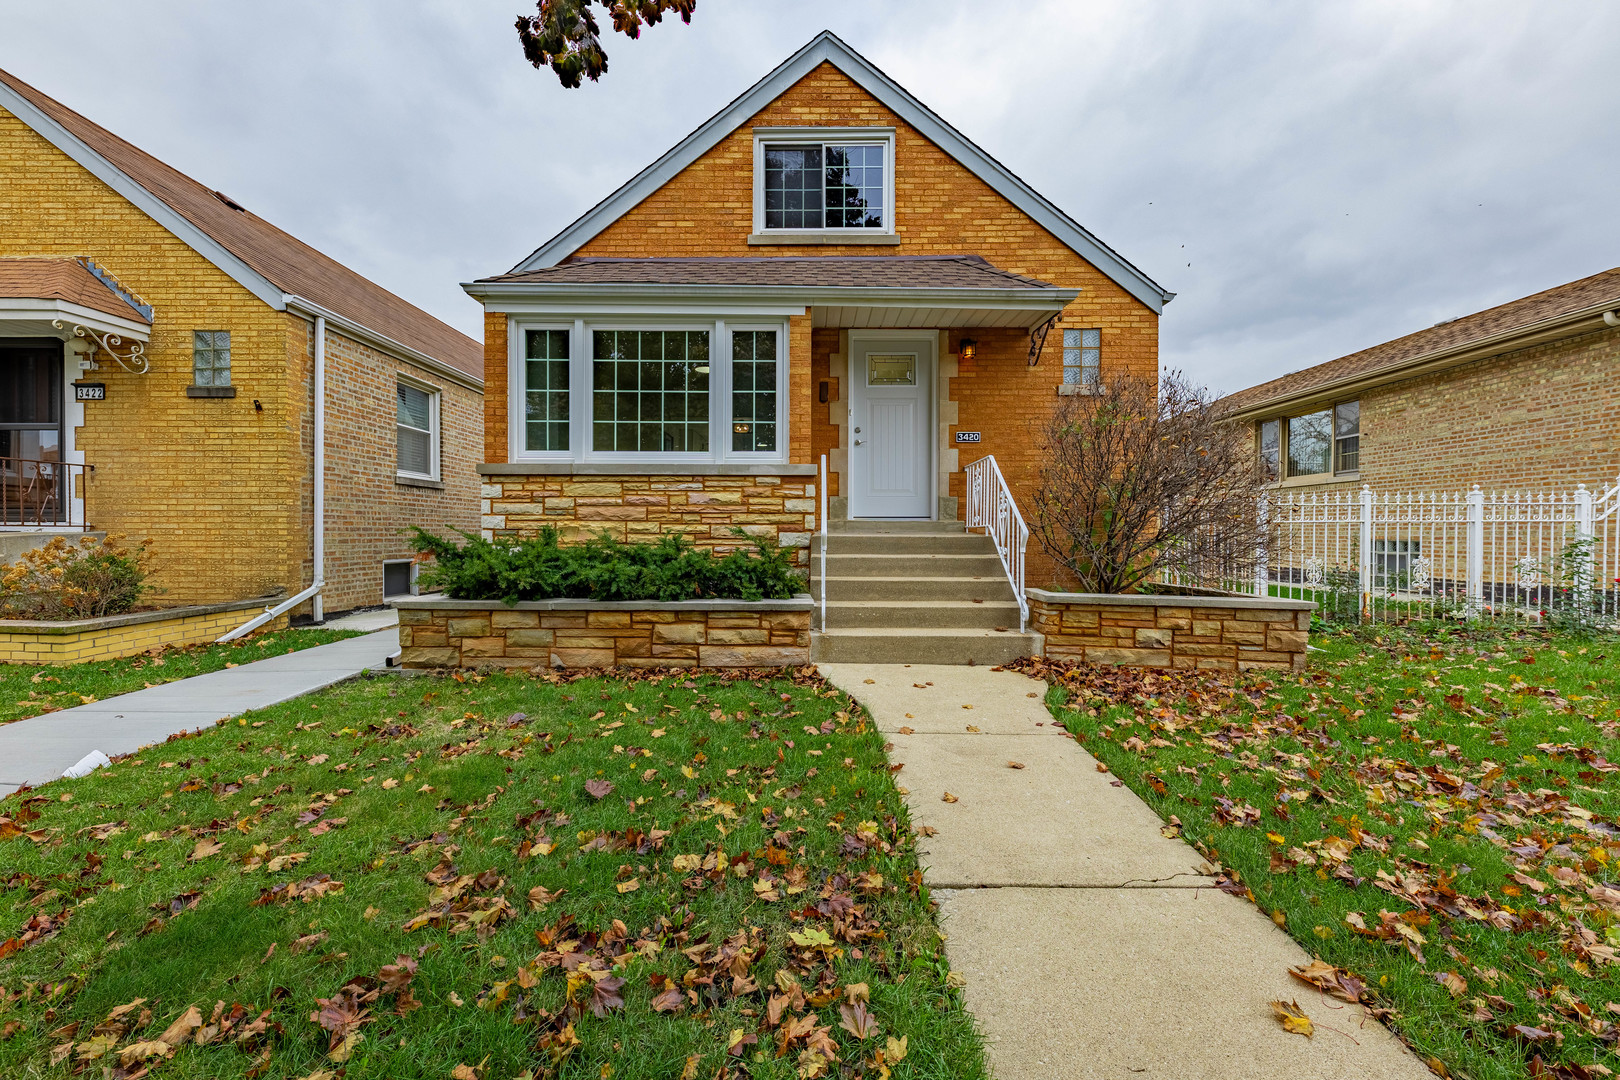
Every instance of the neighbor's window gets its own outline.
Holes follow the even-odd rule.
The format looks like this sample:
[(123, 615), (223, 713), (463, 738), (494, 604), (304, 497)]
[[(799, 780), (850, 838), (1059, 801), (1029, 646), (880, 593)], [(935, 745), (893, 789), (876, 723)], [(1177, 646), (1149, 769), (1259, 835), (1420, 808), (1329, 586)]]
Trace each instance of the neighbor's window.
[(1330, 409), (1290, 418), (1286, 422), (1286, 453), (1289, 476), (1324, 474), (1332, 471), (1332, 413)]
[(763, 224), (765, 229), (884, 229), (887, 224), (885, 201), (888, 143), (789, 143), (763, 146)]
[(732, 451), (737, 452), (774, 452), (777, 448), (778, 365), (777, 360), (777, 331), (732, 331), (731, 402)]
[(1263, 421), (1259, 427), (1259, 457), (1261, 469), (1265, 479), (1273, 481), (1279, 479), (1280, 455), (1280, 420)]
[(1063, 383), (1095, 387), (1100, 385), (1100, 329), (1064, 329), (1063, 334)]
[(434, 479), (436, 475), (438, 420), (438, 396), (436, 392), (402, 381), (397, 384), (397, 472), (401, 475), (425, 479)]
[(193, 331), (193, 359), (194, 371), (193, 386), (230, 386), (230, 331)]
[(565, 330), (527, 330), (525, 342), (524, 427), (525, 449), (533, 451), (567, 451), (569, 447), (569, 332)]
[(593, 330), (593, 450), (612, 452), (708, 453), (709, 449), (710, 332), (706, 330)]
[(1261, 468), (1267, 480), (1352, 473), (1359, 469), (1359, 401), (1338, 403), (1331, 408), (1281, 420), (1262, 421), (1257, 425), (1258, 449)]
[(1351, 401), (1335, 405), (1335, 453), (1334, 472), (1339, 473), (1358, 471), (1359, 466), (1359, 401)]

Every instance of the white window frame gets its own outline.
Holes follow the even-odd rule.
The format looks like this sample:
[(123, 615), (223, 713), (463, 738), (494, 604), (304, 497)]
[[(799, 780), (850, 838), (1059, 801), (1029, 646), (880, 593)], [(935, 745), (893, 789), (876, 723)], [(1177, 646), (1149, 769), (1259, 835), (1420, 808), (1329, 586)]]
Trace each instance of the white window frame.
[[(754, 128), (753, 234), (770, 236), (890, 236), (895, 234), (895, 131), (888, 127), (782, 127), (784, 128)], [(884, 149), (884, 226), (880, 229), (859, 227), (813, 228), (806, 229), (766, 228), (764, 202), (765, 144), (794, 144), (881, 145)]]
[[(512, 317), (508, 324), (508, 461), (515, 462), (666, 464), (683, 466), (734, 463), (786, 464), (791, 437), (789, 414), (790, 333), (787, 319), (748, 317), (733, 322), (723, 318), (661, 315), (577, 317), (573, 319)], [(710, 337), (709, 452), (594, 451), (592, 334), (596, 331), (708, 331)], [(777, 361), (777, 449), (773, 451), (731, 451), (732, 400), (731, 359), (731, 331), (775, 331), (778, 336)], [(523, 409), (526, 392), (525, 344), (527, 330), (570, 330), (570, 449), (566, 451), (532, 451), (525, 448)]]
[(442, 438), (441, 407), (442, 389), (438, 386), (400, 371), (396, 376), (397, 383), (419, 390), (427, 394), (429, 406), (430, 473), (417, 473), (398, 468), (398, 434), (399, 422), (397, 393), (394, 401), (396, 413), (396, 477), (401, 479), (439, 482), (441, 472), (441, 448)]

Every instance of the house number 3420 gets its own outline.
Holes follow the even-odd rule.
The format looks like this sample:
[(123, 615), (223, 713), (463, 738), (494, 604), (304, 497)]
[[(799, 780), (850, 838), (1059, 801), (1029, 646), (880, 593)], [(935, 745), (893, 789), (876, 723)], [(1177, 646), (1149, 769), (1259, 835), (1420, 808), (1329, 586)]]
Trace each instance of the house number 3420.
[(955, 435), (955, 442), (959, 444), (971, 443), (975, 444), (981, 442), (981, 433), (977, 431), (958, 431)]

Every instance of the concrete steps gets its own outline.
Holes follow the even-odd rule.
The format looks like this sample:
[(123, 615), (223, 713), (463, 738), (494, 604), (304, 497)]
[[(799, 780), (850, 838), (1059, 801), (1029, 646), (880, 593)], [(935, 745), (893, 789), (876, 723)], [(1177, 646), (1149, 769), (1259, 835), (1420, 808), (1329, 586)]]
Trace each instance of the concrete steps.
[(1018, 604), (989, 537), (965, 532), (959, 522), (885, 522), (855, 521), (833, 523), (824, 569), (817, 549), (813, 549), (811, 594), (819, 598), (824, 584), (827, 592), (826, 623), (812, 638), (812, 656), (828, 663), (997, 664), (1038, 651), (1039, 635), (1020, 633)]

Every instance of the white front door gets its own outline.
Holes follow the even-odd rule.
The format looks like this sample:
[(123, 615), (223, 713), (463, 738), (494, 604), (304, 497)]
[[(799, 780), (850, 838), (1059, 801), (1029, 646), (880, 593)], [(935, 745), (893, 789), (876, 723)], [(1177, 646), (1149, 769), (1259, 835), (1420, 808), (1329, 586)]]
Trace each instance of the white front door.
[(850, 351), (850, 516), (858, 518), (932, 518), (932, 437), (931, 392), (935, 363), (933, 337), (863, 337), (852, 332)]

